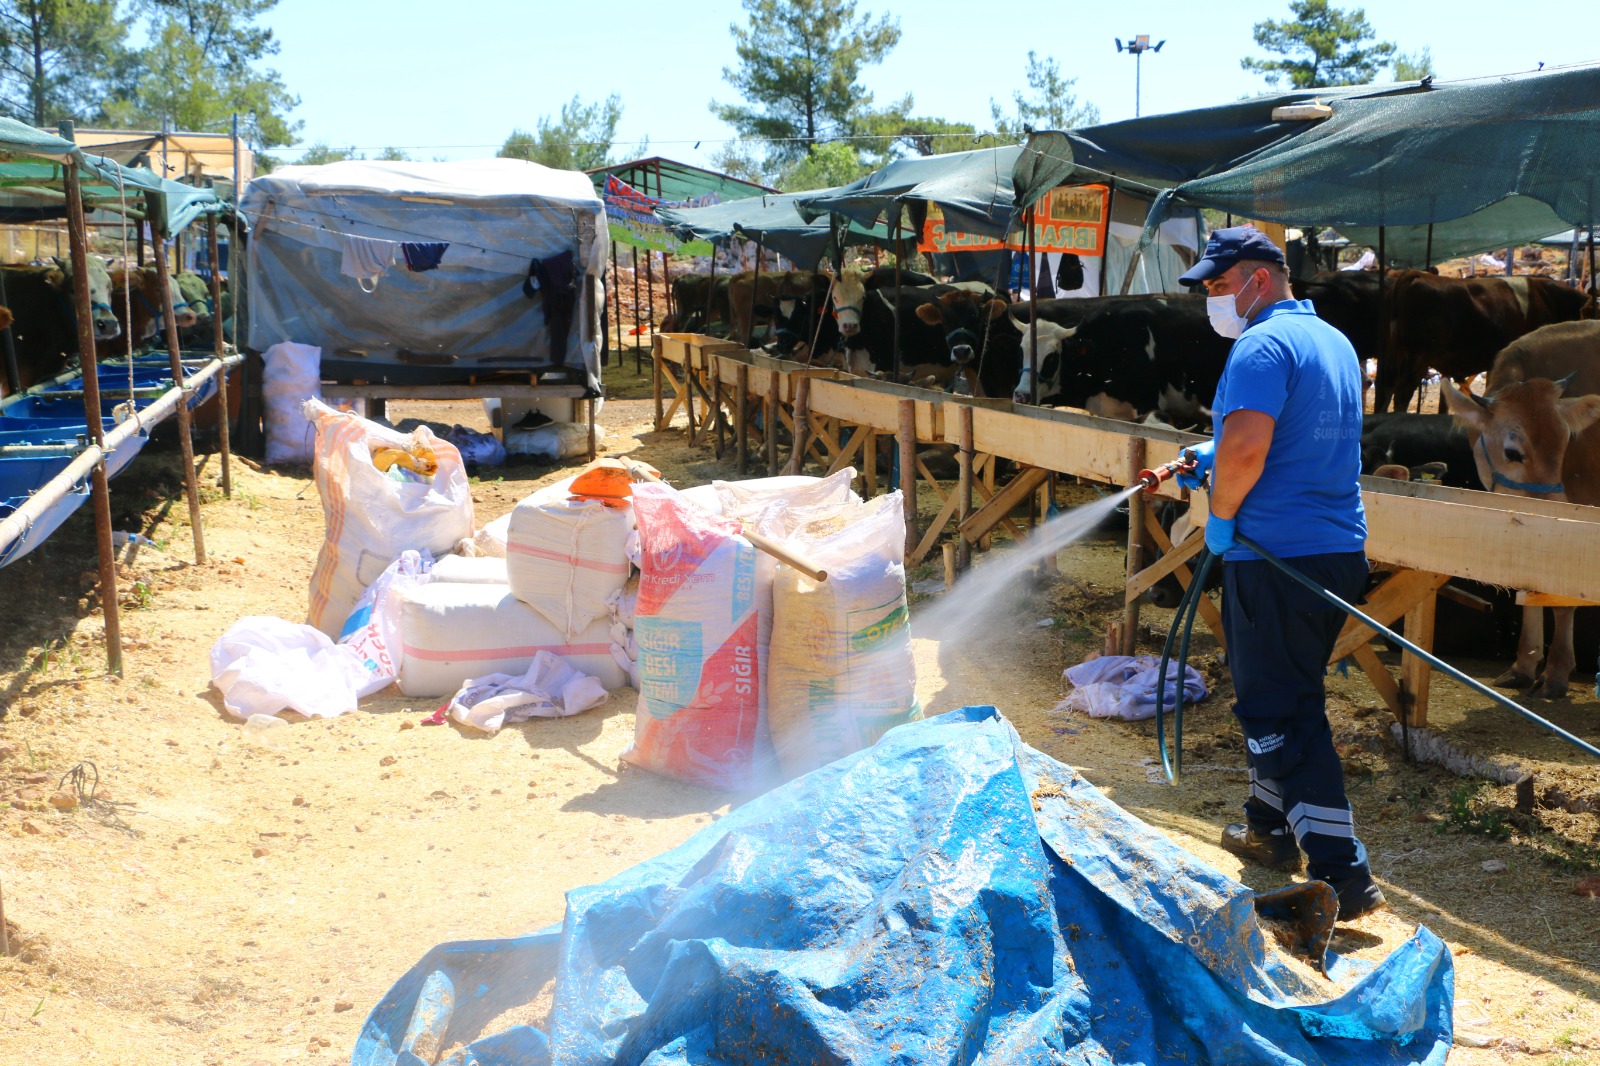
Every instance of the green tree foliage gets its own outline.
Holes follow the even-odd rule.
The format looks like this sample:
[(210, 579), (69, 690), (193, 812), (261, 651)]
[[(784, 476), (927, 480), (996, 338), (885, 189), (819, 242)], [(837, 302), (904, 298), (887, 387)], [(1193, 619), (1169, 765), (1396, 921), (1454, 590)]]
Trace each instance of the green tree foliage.
[(764, 165), (760, 155), (749, 142), (729, 140), (709, 156), (711, 168), (733, 177), (763, 185), (773, 185), (773, 177)]
[(711, 111), (743, 136), (767, 141), (765, 165), (771, 171), (806, 159), (813, 146), (862, 134), (871, 122), (873, 97), (858, 81), (863, 67), (881, 62), (901, 38), (897, 21), (888, 16), (858, 15), (855, 0), (742, 0), (750, 23), (731, 26), (738, 64), (723, 70), (723, 78), (739, 91), (743, 104), (711, 103)]
[(295, 162), (298, 165), (320, 165), (347, 160), (365, 158), (352, 147), (344, 148), (336, 148), (325, 142), (319, 141), (308, 145)]
[(386, 148), (375, 158), (380, 161), (411, 161), (411, 157), (404, 151), (391, 146)]
[(1347, 11), (1331, 6), (1328, 0), (1289, 0), (1293, 20), (1264, 20), (1253, 25), (1253, 37), (1258, 46), (1280, 58), (1247, 57), (1241, 60), (1242, 69), (1263, 74), (1270, 86), (1277, 86), (1286, 79), (1289, 87), (1299, 89), (1370, 83), (1395, 54), (1396, 46), (1389, 42), (1378, 42), (1362, 8)]
[(37, 126), (49, 126), (61, 119), (86, 119), (93, 114), (127, 59), (125, 27), (117, 17), (115, 0), (0, 0), (0, 112)]
[(1419, 52), (1413, 53), (1396, 52), (1394, 59), (1394, 78), (1395, 82), (1412, 81), (1420, 81), (1422, 78), (1436, 76), (1430, 48), (1424, 47)]
[(613, 93), (603, 101), (586, 104), (578, 95), (562, 106), (559, 117), (541, 116), (534, 133), (515, 128), (497, 153), (501, 157), (524, 159), (561, 170), (590, 170), (610, 163), (610, 151), (623, 110), (620, 97)]
[(175, 129), (226, 133), (235, 113), (239, 114), (259, 148), (293, 143), (301, 124), (290, 122), (288, 115), (299, 103), (276, 70), (259, 66), (280, 48), (270, 29), (256, 24), (276, 6), (278, 0), (140, 0), (137, 8), (150, 22), (151, 44), (139, 55), (139, 72), (130, 85), (105, 104), (102, 119), (113, 125), (158, 129), (165, 118)]
[(1029, 130), (1064, 130), (1097, 123), (1100, 118), (1098, 108), (1090, 102), (1080, 102), (1073, 90), (1078, 79), (1062, 77), (1057, 60), (1050, 57), (1041, 58), (1029, 50), (1025, 76), (1028, 90), (1026, 94), (1019, 90), (1013, 93), (1013, 111), (1009, 114), (992, 98), (990, 103), (995, 135), (1000, 143), (1015, 144), (1025, 139)]
[(805, 157), (790, 165), (779, 178), (778, 187), (784, 192), (796, 192), (833, 187), (850, 183), (870, 172), (871, 167), (862, 160), (859, 152), (847, 142), (830, 142), (812, 147)]

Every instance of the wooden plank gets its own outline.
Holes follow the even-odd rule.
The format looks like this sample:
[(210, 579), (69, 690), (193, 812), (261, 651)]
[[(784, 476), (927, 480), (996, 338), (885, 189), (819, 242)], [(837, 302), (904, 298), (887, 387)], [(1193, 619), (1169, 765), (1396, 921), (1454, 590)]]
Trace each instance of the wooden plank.
[(1351, 655), (1369, 679), (1378, 693), (1397, 720), (1403, 720), (1403, 703), (1399, 687), (1370, 645), (1363, 643), (1352, 650)]
[[(986, 503), (993, 500), (996, 494), (994, 486), (994, 456), (981, 456), (979, 465), (983, 468), (983, 479), (974, 482), (974, 488)], [(999, 523), (1012, 533), (1013, 537), (1019, 541), (1025, 536), (1019, 526), (1008, 517), (1002, 517)], [(992, 529), (976, 539), (975, 543), (984, 550), (988, 550), (992, 542)]]
[(1128, 581), (1125, 590), (1125, 601), (1138, 598), (1168, 575), (1181, 570), (1180, 582), (1187, 586), (1189, 571), (1186, 565), (1204, 546), (1204, 537), (1200, 535), (1190, 535), (1179, 548), (1173, 549), (1163, 530), (1158, 538), (1152, 531), (1152, 538), (1164, 553), (1161, 559), (1140, 571)]
[[(1430, 663), (1408, 651), (1402, 651), (1400, 689), (1402, 706), (1409, 710), (1408, 725), (1421, 727), (1426, 726), (1432, 667)], [(1429, 592), (1406, 613), (1405, 620), (1405, 634), (1408, 640), (1426, 650), (1432, 650), (1437, 601), (1434, 593)]]
[(497, 383), (489, 381), (459, 385), (409, 385), (359, 384), (330, 386), (328, 392), (347, 397), (377, 399), (425, 400), (437, 399), (446, 400), (498, 397), (508, 399), (583, 399), (587, 390), (581, 385), (557, 385), (543, 386), (520, 383)]
[(940, 482), (931, 473), (922, 458), (918, 456), (916, 460), (916, 467), (921, 476), (928, 484), (942, 505), (946, 502), (946, 494)]
[(936, 515), (908, 561), (909, 566), (919, 565), (931, 550), (954, 512), (959, 501), (959, 494), (952, 492)]
[[(1410, 610), (1425, 597), (1430, 598), (1450, 578), (1446, 575), (1419, 570), (1409, 570), (1393, 575), (1369, 595), (1361, 611), (1382, 625), (1388, 626)], [(1351, 654), (1357, 646), (1368, 644), (1376, 634), (1372, 628), (1353, 618), (1347, 618), (1328, 660), (1333, 663)]]
[[(1146, 440), (1146, 465), (1156, 465), (1176, 459), (1185, 444), (1126, 431), (1142, 428), (1131, 424), (1087, 416), (1069, 421), (973, 407), (975, 448), (1023, 463), (1110, 484), (1122, 485), (1127, 476), (1127, 440), (1134, 439)], [(1159, 494), (1176, 500), (1183, 497), (1175, 479), (1162, 483)]]
[[(1170, 569), (1183, 589), (1189, 589), (1193, 576), (1183, 561), (1197, 553), (1204, 544), (1203, 536), (1190, 535), (1181, 548), (1174, 548), (1170, 539), (1151, 510), (1145, 511), (1145, 523), (1151, 539), (1159, 550), (1165, 553), (1163, 564), (1167, 557), (1177, 557), (1179, 563)], [(1210, 630), (1219, 648), (1226, 651), (1227, 642), (1220, 611), (1209, 595), (1201, 592), (1197, 608), (1202, 619)], [(1152, 569), (1147, 567), (1140, 576)]]
[[(995, 525), (1008, 520), (1008, 514), (1047, 479), (1049, 471), (1038, 467), (1032, 467), (1019, 472), (1004, 488), (997, 492), (960, 527), (959, 532), (963, 537), (975, 541), (992, 530)], [(1013, 523), (1011, 527), (1018, 540), (1023, 539), (1020, 530)]]
[(1557, 596), (1544, 593), (1519, 591), (1516, 595), (1516, 604), (1524, 606), (1551, 607), (1581, 607), (1600, 606), (1600, 602), (1572, 597)]
[[(1593, 548), (1600, 542), (1600, 523), (1486, 506), (1475, 506), (1373, 492), (1363, 492), (1369, 531), (1368, 556), (1418, 569), (1427, 569), (1501, 586), (1525, 589), (1590, 601), (1600, 600), (1600, 557)], [(1497, 496), (1519, 507), (1523, 498)]]

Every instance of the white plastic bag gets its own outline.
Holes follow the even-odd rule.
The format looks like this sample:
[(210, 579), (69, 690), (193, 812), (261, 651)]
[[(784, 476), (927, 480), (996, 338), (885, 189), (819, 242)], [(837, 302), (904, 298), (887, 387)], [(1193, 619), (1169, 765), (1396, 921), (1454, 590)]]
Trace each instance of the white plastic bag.
[[(306, 402), (305, 415), (317, 427), (315, 477), (324, 510), (326, 533), (310, 587), (308, 623), (331, 635), (338, 632), (364, 590), (406, 549), (444, 555), (474, 530), (472, 492), (456, 447), (435, 437), (425, 425), (406, 435), (348, 413), (340, 413), (315, 400)], [(405, 449), (414, 446), (431, 450), (438, 468), (430, 481), (398, 482), (378, 470), (372, 461), (373, 446)]]
[[(564, 422), (551, 422), (530, 430), (521, 430), (509, 427), (502, 428), (505, 449), (508, 453), (529, 456), (550, 461), (586, 455), (588, 451), (588, 427), (586, 423)], [(596, 429), (597, 446), (604, 433), (597, 424)]]
[(388, 686), (398, 676), (403, 655), (399, 626), (398, 597), (403, 590), (424, 584), (433, 579), (431, 558), (422, 553), (409, 550), (404, 552), (366, 589), (341, 630), (338, 643), (355, 651), (370, 676), (358, 691), (357, 696), (371, 695)]
[(507, 538), (509, 533), (510, 512), (486, 524), (474, 537), (474, 543), (479, 555), (505, 559)]
[(211, 650), (212, 684), (220, 691), (227, 711), (241, 719), (293, 710), (309, 717), (334, 717), (356, 708), (359, 690), (370, 674), (355, 649), (334, 643), (329, 637), (312, 627), (272, 617), (254, 616), (239, 620), (218, 641)]
[(600, 681), (575, 669), (551, 653), (540, 651), (522, 676), (498, 673), (468, 680), (450, 701), (449, 714), (462, 724), (491, 733), (497, 732), (504, 724), (522, 721), (532, 717), (555, 717), (575, 715), (605, 702), (608, 694)]
[(786, 542), (828, 572), (827, 581), (816, 582), (789, 567), (779, 567), (773, 590), (773, 622), (768, 681), (768, 721), (779, 764), (787, 777), (797, 776), (870, 745), (891, 727), (921, 717), (911, 645), (903, 560), (905, 528), (899, 491), (865, 503), (799, 510), (786, 516), (774, 514), (762, 530), (770, 533), (773, 525), (794, 525)]
[(860, 497), (852, 491), (851, 484), (856, 475), (855, 469), (847, 467), (827, 476), (789, 475), (739, 481), (713, 481), (712, 485), (722, 504), (721, 513), (736, 517), (749, 519), (774, 504), (780, 503), (790, 508), (835, 505), (860, 501)]
[(266, 438), (265, 461), (270, 465), (294, 463), (308, 464), (312, 461), (315, 430), (303, 409), (306, 400), (321, 400), (320, 369), (321, 347), (280, 341), (263, 352), (262, 394), (265, 407)]

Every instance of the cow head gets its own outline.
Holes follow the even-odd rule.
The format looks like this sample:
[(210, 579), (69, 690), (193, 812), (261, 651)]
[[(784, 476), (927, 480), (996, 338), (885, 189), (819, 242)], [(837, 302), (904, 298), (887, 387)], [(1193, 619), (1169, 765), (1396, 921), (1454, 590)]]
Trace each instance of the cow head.
[[(111, 303), (112, 291), (111, 275), (107, 264), (97, 256), (87, 255), (89, 290), (95, 341), (105, 341), (113, 339), (121, 334), (121, 326), (113, 312)], [(54, 262), (57, 268), (46, 275), (46, 280), (64, 294), (70, 306), (77, 307), (71, 293), (72, 269), (71, 262), (56, 258)]]
[(845, 338), (855, 337), (861, 331), (862, 315), (866, 293), (866, 271), (856, 267), (846, 267), (834, 285), (832, 298), (834, 314), (837, 320), (840, 333)]
[[(173, 301), (175, 325), (180, 329), (193, 327), (198, 319), (195, 309), (184, 296), (177, 275), (169, 274), (168, 279), (169, 290)], [(159, 300), (159, 286), (155, 284), (155, 272), (151, 271), (151, 283), (146, 290), (155, 302)], [(155, 306), (161, 307), (158, 301)]]
[(176, 277), (177, 284), (174, 293), (175, 300), (182, 298), (196, 317), (196, 322), (209, 319), (211, 312), (209, 287), (204, 279), (197, 274), (189, 272), (181, 272)]
[(1008, 305), (1002, 300), (985, 297), (980, 293), (957, 290), (943, 293), (936, 300), (923, 303), (917, 307), (915, 313), (927, 325), (944, 327), (946, 347), (955, 362), (963, 364), (971, 361), (975, 346), (981, 348), (984, 343), (987, 323), (1004, 316)]
[(1448, 409), (1470, 438), (1481, 482), (1491, 491), (1564, 501), (1563, 467), (1570, 442), (1600, 418), (1600, 394), (1565, 399), (1561, 396), (1571, 377), (1557, 381), (1538, 377), (1505, 385), (1487, 398), (1461, 392), (1447, 377), (1441, 383)]
[[(1061, 391), (1063, 362), (1067, 348), (1077, 333), (1076, 327), (1068, 328), (1047, 321), (1025, 322), (1013, 317), (1013, 321), (1022, 332), (1022, 350), (1023, 368), (1017, 385), (1013, 392), (1013, 403), (1031, 403), (1035, 377), (1038, 382), (1038, 393), (1041, 398), (1055, 396)], [(1038, 366), (1034, 367), (1034, 334), (1037, 328), (1037, 344)]]

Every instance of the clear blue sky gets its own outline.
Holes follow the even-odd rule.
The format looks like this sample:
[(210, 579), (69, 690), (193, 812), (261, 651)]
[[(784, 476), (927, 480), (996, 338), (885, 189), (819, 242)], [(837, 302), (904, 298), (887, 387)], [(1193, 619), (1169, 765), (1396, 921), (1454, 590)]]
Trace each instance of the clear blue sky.
[[(648, 134), (653, 153), (702, 164), (732, 132), (710, 115), (708, 101), (733, 98), (720, 70), (735, 61), (728, 26), (744, 17), (739, 0), (677, 2), (528, 0), (282, 0), (268, 20), (283, 43), (274, 63), (303, 102), (293, 116), (304, 122), (303, 140), (374, 149), (402, 146), (415, 158), (489, 156), (515, 126), (529, 129), (576, 93), (591, 101), (617, 92), (623, 101), (619, 154)], [(1022, 82), (1028, 49), (1056, 58), (1082, 98), (1097, 105), (1105, 122), (1134, 116), (1135, 60), (1115, 50), (1113, 38), (1145, 33), (1167, 45), (1142, 59), (1144, 114), (1218, 104), (1266, 90), (1262, 79), (1239, 68), (1240, 57), (1258, 53), (1250, 34), (1256, 20), (1289, 17), (1287, 1), (1028, 4), (1019, 18), (1007, 14), (1018, 6), (957, 0), (881, 3), (859, 0), (858, 10), (890, 13), (900, 20), (902, 40), (885, 64), (866, 70), (863, 82), (879, 103), (913, 93), (917, 113), (986, 125), (991, 97), (1004, 103)], [(1440, 79), (1485, 76), (1600, 59), (1600, 2), (1512, 4), (1482, 0), (1370, 0), (1364, 8), (1380, 39), (1395, 41), (1405, 52), (1430, 47)]]

